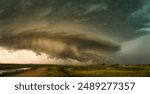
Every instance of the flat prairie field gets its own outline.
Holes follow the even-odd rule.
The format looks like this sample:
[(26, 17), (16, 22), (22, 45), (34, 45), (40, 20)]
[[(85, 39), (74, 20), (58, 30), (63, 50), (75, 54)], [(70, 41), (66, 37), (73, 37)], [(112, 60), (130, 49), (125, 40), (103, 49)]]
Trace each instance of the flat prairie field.
[(48, 65), (37, 64), (39, 65), (31, 64), (24, 64), (26, 65), (20, 64), (0, 64), (0, 76), (3, 77), (150, 77), (150, 66), (146, 66), (142, 65), (136, 66), (126, 66), (116, 65), (118, 66), (112, 65), (104, 65), (106, 66), (100, 65), (95, 65), (97, 66), (91, 65), (82, 66), (72, 65)]

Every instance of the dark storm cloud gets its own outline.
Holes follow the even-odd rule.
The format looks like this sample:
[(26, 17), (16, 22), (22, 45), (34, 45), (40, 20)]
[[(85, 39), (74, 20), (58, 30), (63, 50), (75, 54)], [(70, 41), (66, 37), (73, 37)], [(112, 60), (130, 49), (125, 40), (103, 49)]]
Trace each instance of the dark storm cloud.
[[(19, 30), (15, 29), (15, 31), (7, 32), (2, 33), (0, 37), (0, 45), (9, 49), (20, 50), (24, 49), (29, 50), (31, 50), (37, 53), (45, 53), (52, 57), (63, 58), (63, 59), (68, 58), (69, 58), (81, 61), (85, 61), (92, 60), (96, 62), (104, 61), (103, 59), (107, 57), (100, 55), (93, 54), (92, 51), (96, 51), (109, 52), (109, 53), (118, 51), (119, 49), (120, 51), (120, 46), (114, 44), (97, 38), (93, 36), (87, 34), (81, 33), (76, 33), (81, 29), (79, 27), (75, 27), (77, 31), (77, 32), (70, 32), (73, 27), (68, 31), (68, 28), (64, 26), (62, 27), (57, 26), (59, 25), (52, 25), (54, 26), (50, 28), (47, 30), (43, 30), (38, 28), (38, 30), (32, 27), (33, 26), (26, 28), (28, 30)], [(64, 29), (65, 31), (65, 32), (63, 31)]]
[[(129, 22), (135, 27), (136, 27), (135, 32), (139, 33), (142, 37), (138, 38), (135, 40), (128, 41), (122, 44), (122, 50), (119, 52), (120, 58), (116, 58), (120, 60), (118, 61), (123, 63), (130, 64), (149, 64), (150, 62), (149, 55), (150, 57), (150, 49), (149, 51), (150, 46), (148, 41), (150, 40), (150, 34), (149, 36), (150, 28), (150, 0), (141, 0), (144, 2), (142, 3), (141, 3), (140, 7), (130, 14), (129, 18)], [(144, 34), (148, 33), (147, 34), (147, 35)]]
[(130, 19), (132, 19), (132, 23), (136, 24), (137, 26), (140, 22), (141, 26), (138, 31), (141, 32), (149, 32), (150, 31), (149, 27), (150, 29), (150, 24), (149, 26), (150, 20), (150, 1), (148, 0), (144, 0), (144, 2), (142, 6), (130, 15)]
[[(143, 25), (147, 19), (143, 17), (143, 19), (137, 21), (136, 23), (135, 20), (139, 19), (138, 13), (134, 13), (143, 7), (144, 5), (143, 3), (147, 1), (147, 0), (96, 0), (12, 0), (1, 0), (0, 3), (1, 7), (0, 8), (0, 19), (6, 23), (7, 22), (14, 21), (14, 19), (18, 19), (19, 18), (22, 20), (30, 18), (31, 19), (45, 19), (48, 21), (68, 21), (85, 24), (91, 25), (96, 28), (100, 28), (101, 31), (97, 30), (97, 32), (92, 32), (95, 33), (102, 33), (107, 34), (113, 37), (118, 37), (116, 38), (123, 41), (126, 40), (130, 40), (146, 34), (148, 33), (146, 32), (137, 32)], [(132, 16), (131, 15), (135, 14), (135, 16), (130, 17)]]
[[(149, 16), (150, 4), (149, 0), (0, 0), (0, 45), (10, 49), (18, 50), (23, 49), (32, 50), (38, 53), (43, 52), (55, 57), (62, 58), (70, 58), (80, 60), (89, 60), (90, 56), (94, 61), (101, 61), (108, 56), (100, 54), (109, 52), (112, 53), (117, 51), (121, 48), (113, 43), (115, 42), (111, 42), (103, 41), (106, 39), (101, 39), (97, 38), (104, 35), (110, 37), (111, 41), (115, 41), (121, 43), (128, 41), (134, 40), (142, 36), (149, 34), (149, 28), (150, 20)], [(65, 23), (63, 25), (58, 23)], [(80, 27), (85, 26), (84, 29)], [(95, 37), (96, 34), (99, 37)], [(97, 60), (99, 57), (101, 60)]]

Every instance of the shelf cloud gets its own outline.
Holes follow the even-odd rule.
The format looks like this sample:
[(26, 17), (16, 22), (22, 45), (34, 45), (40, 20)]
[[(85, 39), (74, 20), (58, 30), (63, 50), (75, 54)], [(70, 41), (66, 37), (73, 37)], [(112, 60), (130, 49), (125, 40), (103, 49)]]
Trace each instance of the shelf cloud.
[[(140, 45), (145, 45), (148, 43), (141, 44), (142, 39), (146, 41), (149, 34), (150, 29), (149, 25), (150, 25), (150, 0), (115, 0), (115, 2), (112, 0), (41, 0), (0, 0), (0, 48), (3, 47), (4, 49), (16, 51), (24, 50), (32, 52), (42, 56), (42, 52), (43, 53), (47, 54), (49, 58), (61, 59), (68, 62), (67, 59), (76, 60), (80, 62), (92, 62), (98, 64), (111, 62), (114, 63), (120, 63), (125, 61), (133, 64), (142, 63), (131, 59), (133, 57), (134, 59), (139, 58), (139, 55), (134, 55), (138, 52), (141, 53), (141, 50), (145, 47)], [(150, 60), (146, 56), (150, 55), (149, 51), (144, 51), (141, 57), (145, 57), (146, 62), (150, 62)], [(129, 52), (133, 54), (131, 56), (129, 53), (127, 57), (124, 52)], [(134, 47), (139, 50), (133, 50)], [(134, 44), (137, 44), (136, 48)], [(140, 50), (138, 47), (140, 46)]]
[[(89, 57), (87, 52), (94, 51), (102, 51), (112, 53), (117, 51), (120, 50), (120, 46), (110, 42), (100, 39), (89, 34), (83, 33), (83, 32), (84, 29), (81, 28), (81, 26), (75, 25), (70, 25), (70, 28), (67, 27), (69, 26), (68, 24), (60, 25), (61, 26), (57, 25), (50, 26), (46, 25), (40, 28), (35, 26), (35, 23), (33, 28), (33, 26), (26, 26), (26, 28), (21, 30), (15, 29), (12, 31), (1, 33), (0, 40), (0, 45), (6, 48), (16, 50), (31, 50), (37, 53), (45, 53), (50, 56), (54, 58), (60, 58), (64, 59), (69, 58), (81, 61), (84, 60), (94, 60), (93, 57), (97, 55), (90, 53), (91, 54), (91, 58), (90, 55)], [(100, 56), (96, 58), (101, 58), (101, 56)], [(82, 32), (82, 33), (78, 33), (81, 32)], [(101, 61), (96, 61), (99, 62)]]

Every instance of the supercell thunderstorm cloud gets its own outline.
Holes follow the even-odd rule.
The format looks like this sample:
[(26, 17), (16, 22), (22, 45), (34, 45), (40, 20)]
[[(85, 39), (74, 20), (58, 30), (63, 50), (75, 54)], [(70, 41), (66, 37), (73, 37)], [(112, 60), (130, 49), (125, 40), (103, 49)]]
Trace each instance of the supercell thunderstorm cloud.
[(150, 0), (0, 0), (0, 63), (25, 63), (60, 64), (96, 64), (109, 63), (132, 64), (145, 64), (150, 63), (150, 45), (149, 41), (150, 37), (149, 33), (150, 31)]

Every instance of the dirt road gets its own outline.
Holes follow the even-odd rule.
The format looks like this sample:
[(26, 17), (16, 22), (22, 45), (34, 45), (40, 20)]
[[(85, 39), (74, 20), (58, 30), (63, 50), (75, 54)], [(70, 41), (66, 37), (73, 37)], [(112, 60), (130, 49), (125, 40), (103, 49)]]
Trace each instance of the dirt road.
[(46, 76), (48, 72), (48, 68), (46, 67), (40, 67), (42, 68), (38, 68), (34, 70), (35, 69), (28, 70), (18, 74), (14, 75), (16, 77), (42, 77)]

